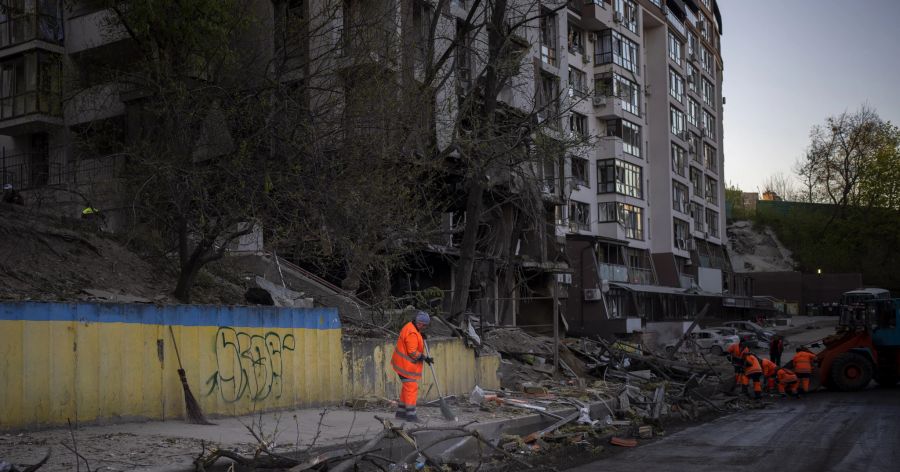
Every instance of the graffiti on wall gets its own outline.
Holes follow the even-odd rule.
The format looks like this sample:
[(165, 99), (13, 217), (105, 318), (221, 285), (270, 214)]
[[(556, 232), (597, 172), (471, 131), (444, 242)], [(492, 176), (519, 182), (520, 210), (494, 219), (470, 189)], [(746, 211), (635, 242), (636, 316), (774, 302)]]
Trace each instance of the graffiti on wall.
[(252, 334), (236, 330), (230, 327), (221, 327), (217, 330), (214, 346), (217, 370), (207, 381), (210, 388), (206, 395), (217, 393), (225, 402), (235, 402), (245, 398), (255, 402), (264, 400), (270, 397), (280, 398), (283, 390), (283, 357), (286, 352), (295, 350), (295, 339), (293, 334), (280, 335), (271, 331), (264, 334)]

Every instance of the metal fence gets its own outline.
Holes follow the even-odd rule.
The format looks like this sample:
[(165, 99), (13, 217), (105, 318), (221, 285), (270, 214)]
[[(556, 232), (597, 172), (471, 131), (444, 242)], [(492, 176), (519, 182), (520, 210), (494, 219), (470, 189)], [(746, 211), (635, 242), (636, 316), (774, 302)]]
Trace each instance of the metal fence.
[(77, 157), (70, 160), (66, 147), (57, 147), (45, 152), (32, 152), (7, 155), (6, 150), (0, 151), (0, 179), (3, 185), (12, 184), (16, 189), (23, 190), (45, 187), (55, 187), (84, 185), (113, 180), (119, 174), (126, 160), (124, 155), (118, 154), (95, 157)]

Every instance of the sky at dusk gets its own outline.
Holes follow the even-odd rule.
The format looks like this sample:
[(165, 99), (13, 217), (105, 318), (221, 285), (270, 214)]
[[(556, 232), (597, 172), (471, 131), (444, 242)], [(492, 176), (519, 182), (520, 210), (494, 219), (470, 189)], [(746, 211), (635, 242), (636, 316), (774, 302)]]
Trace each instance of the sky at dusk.
[(724, 66), (724, 129), (725, 181), (746, 191), (761, 190), (767, 177), (777, 173), (793, 176), (794, 163), (802, 157), (808, 144), (810, 127), (824, 122), (827, 116), (855, 110), (865, 103), (875, 108), (883, 119), (900, 124), (900, 26), (900, 0), (718, 0), (723, 18), (722, 46)]

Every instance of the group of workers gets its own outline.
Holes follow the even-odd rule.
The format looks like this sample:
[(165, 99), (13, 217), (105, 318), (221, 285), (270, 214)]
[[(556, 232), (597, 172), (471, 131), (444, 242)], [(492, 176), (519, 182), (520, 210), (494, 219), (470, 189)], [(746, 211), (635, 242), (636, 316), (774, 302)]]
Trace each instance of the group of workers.
[(778, 343), (777, 347), (773, 346), (770, 350), (770, 359), (762, 358), (755, 354), (741, 341), (728, 346), (725, 353), (730, 359), (734, 367), (735, 385), (741, 385), (742, 393), (750, 396), (749, 386), (753, 383), (753, 398), (762, 399), (763, 387), (772, 395), (776, 390), (781, 397), (785, 397), (789, 394), (796, 398), (809, 391), (809, 385), (816, 357), (808, 348), (801, 346), (796, 348), (796, 352), (792, 359), (793, 369), (780, 366), (781, 354), (784, 342), (780, 339), (775, 339), (773, 343)]

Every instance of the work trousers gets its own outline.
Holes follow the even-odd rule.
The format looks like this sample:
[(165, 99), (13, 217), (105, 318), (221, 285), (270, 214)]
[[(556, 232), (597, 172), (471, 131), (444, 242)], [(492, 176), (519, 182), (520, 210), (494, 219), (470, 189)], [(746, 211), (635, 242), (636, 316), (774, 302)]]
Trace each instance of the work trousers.
[(770, 352), (770, 360), (774, 363), (780, 367), (781, 365), (781, 353), (776, 353)]
[(418, 385), (416, 380), (404, 377), (399, 375), (401, 383), (400, 401), (398, 405), (398, 412), (410, 416), (416, 416), (416, 405), (417, 401)]
[(809, 391), (809, 387), (811, 375), (811, 373), (795, 373), (800, 380), (801, 385), (800, 390), (801, 393), (806, 393)]
[(762, 372), (752, 373), (747, 375), (748, 379), (748, 382), (752, 381), (754, 393), (756, 397), (761, 397), (762, 387), (761, 383), (762, 379)]
[(739, 385), (748, 385), (747, 378), (744, 374), (744, 368), (742, 364), (734, 364), (734, 373), (735, 383)]
[(783, 394), (787, 391), (789, 393), (793, 395), (797, 394), (797, 389), (798, 381), (787, 383), (778, 383), (778, 389), (779, 393)]

